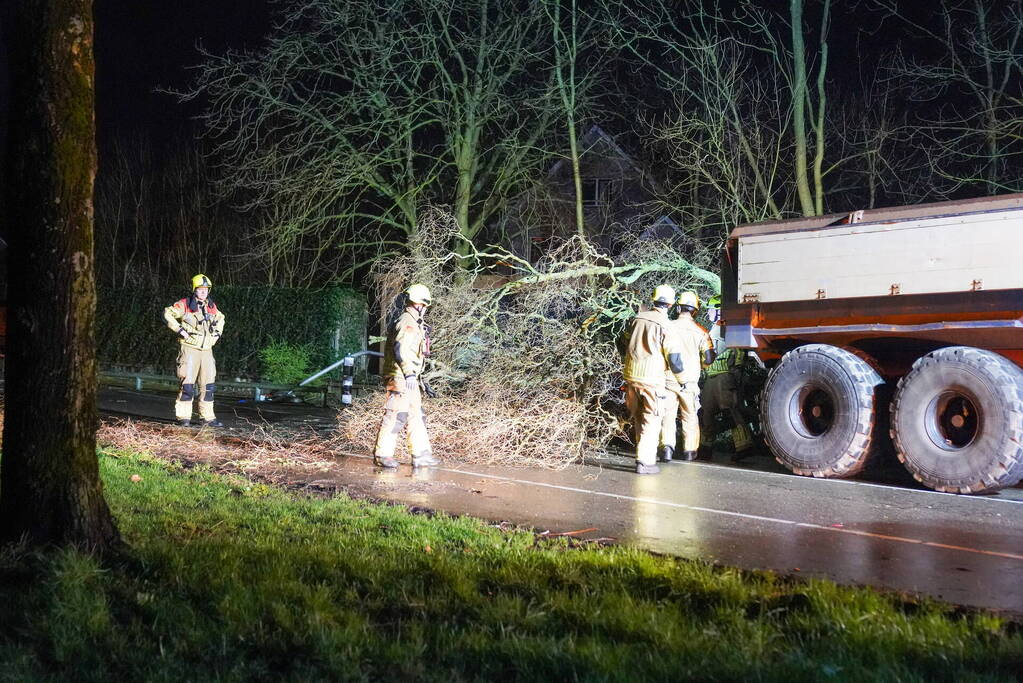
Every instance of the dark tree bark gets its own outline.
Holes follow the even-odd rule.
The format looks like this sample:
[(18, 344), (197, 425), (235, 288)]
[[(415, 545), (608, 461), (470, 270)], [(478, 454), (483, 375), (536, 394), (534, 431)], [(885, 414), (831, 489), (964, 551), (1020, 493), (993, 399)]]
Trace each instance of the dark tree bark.
[(94, 438), (97, 426), (94, 327), (96, 301), (93, 262), (93, 186), (96, 169), (92, 0), (14, 0), (13, 29), (10, 33), (11, 108), (8, 153), (5, 161), (9, 244), (8, 337), (6, 405), (0, 478), (0, 538), (7, 540), (26, 538), (33, 544), (78, 544), (99, 550), (117, 542), (119, 536), (102, 493)]

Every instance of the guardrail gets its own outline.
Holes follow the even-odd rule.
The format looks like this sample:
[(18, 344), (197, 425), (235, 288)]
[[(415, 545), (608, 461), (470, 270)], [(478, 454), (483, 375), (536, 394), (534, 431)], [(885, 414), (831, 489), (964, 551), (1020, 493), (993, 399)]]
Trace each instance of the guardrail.
[[(253, 401), (264, 401), (269, 393), (280, 391), (315, 393), (322, 394), (321, 404), (325, 408), (330, 388), (329, 384), (312, 387), (276, 384), (265, 382), (241, 382), (217, 380), (216, 385), (218, 389), (228, 390), (233, 393), (250, 394)], [(179, 385), (179, 380), (176, 376), (160, 375), (114, 370), (100, 370), (99, 375), (99, 384), (112, 384), (128, 381), (137, 391), (141, 391), (146, 385), (170, 385), (176, 390)]]

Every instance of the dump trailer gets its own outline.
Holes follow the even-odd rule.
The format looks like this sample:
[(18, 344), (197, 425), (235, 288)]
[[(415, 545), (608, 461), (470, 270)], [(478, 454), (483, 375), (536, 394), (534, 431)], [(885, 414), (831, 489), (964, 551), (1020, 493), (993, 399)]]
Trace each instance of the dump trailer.
[(1023, 193), (972, 200), (935, 203), (753, 224), (734, 229), (725, 244), (722, 274), (722, 318), (727, 346), (755, 350), (771, 369), (759, 401), (763, 436), (777, 460), (796, 474), (820, 477), (849, 477), (861, 471), (876, 454), (891, 450), (918, 481), (938, 491), (981, 494), (1017, 484), (1023, 477), (1023, 227)]

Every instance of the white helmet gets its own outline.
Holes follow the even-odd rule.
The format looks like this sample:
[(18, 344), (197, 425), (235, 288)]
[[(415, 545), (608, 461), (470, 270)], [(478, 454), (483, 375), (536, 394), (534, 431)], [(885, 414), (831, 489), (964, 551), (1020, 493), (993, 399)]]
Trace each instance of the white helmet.
[(671, 286), (663, 284), (657, 286), (653, 291), (651, 298), (651, 302), (658, 303), (669, 305), (673, 304), (675, 300), (675, 291)]
[(686, 291), (678, 294), (677, 305), (689, 307), (695, 311), (700, 309), (700, 301), (698, 295), (692, 291)]
[(427, 306), (431, 305), (432, 297), (429, 289), (423, 284), (416, 283), (410, 286), (405, 292), (410, 303), (423, 304)]

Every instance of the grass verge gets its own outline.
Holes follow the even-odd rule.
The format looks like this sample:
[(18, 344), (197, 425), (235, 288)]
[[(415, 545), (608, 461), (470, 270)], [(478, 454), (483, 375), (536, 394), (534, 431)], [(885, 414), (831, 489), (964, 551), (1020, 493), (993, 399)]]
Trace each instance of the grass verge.
[(534, 534), (499, 530), (474, 519), (410, 514), (403, 508), (336, 497), (328, 499), (297, 498), (267, 486), (180, 467), (126, 450), (107, 450), (100, 458), (107, 496), (130, 550), (105, 560), (73, 550), (31, 554), (11, 547), (0, 554), (0, 680), (608, 680), (961, 681), (1014, 680), (1023, 673), (1023, 634), (1018, 624), (1001, 617), (816, 581), (793, 581), (770, 574), (726, 570), (623, 548), (573, 548), (564, 539), (538, 543)]

